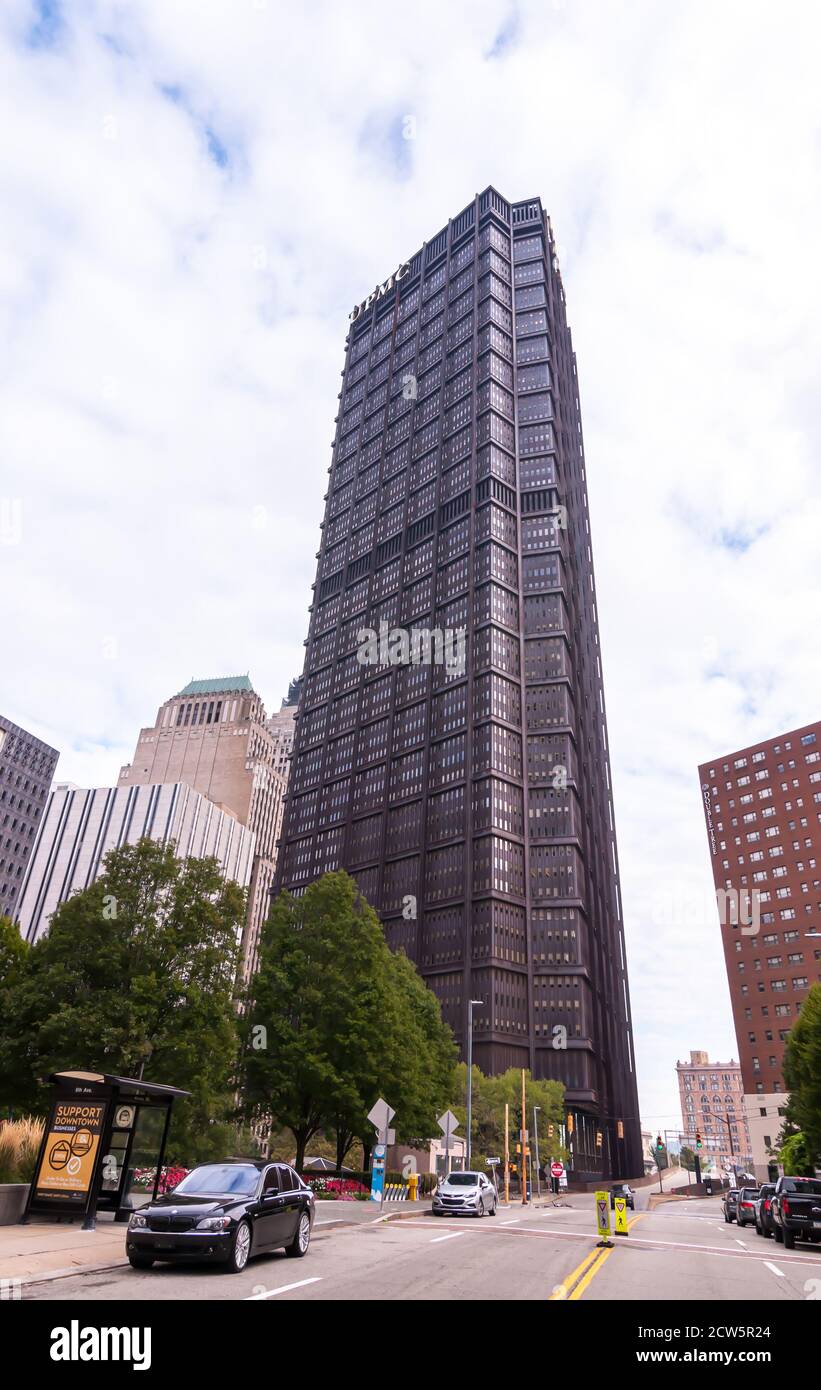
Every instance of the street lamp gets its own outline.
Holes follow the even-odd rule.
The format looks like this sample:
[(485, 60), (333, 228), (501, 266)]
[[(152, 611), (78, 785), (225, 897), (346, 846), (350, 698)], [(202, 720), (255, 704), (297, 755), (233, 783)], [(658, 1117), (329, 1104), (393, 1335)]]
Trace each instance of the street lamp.
[(535, 1104), (533, 1108), (534, 1126), (534, 1136), (536, 1164), (536, 1173), (537, 1195), (540, 1200), (541, 1196), (540, 1185), (540, 1171), (538, 1139), (538, 1129), (537, 1114), (542, 1108)]
[(472, 1052), (473, 1030), (473, 1011), (474, 1007), (484, 1003), (484, 1001), (470, 999), (468, 1003), (468, 1028), (467, 1051), (467, 1106), (466, 1169), (470, 1171), (471, 1161), (471, 1133), (472, 1111)]

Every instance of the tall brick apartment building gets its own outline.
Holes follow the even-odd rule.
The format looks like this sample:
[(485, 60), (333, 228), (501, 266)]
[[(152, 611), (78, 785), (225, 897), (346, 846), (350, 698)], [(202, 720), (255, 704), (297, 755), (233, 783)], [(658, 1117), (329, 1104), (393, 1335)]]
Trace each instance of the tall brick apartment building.
[[(481, 1000), (474, 1013), (474, 1059), (488, 1073), (519, 1065), (564, 1082), (574, 1122), (574, 1165), (578, 1174), (635, 1175), (643, 1170), (577, 374), (551, 226), (538, 199), (511, 204), (489, 187), (393, 272), (351, 313), (277, 881), (296, 893), (325, 871), (344, 865), (379, 912), (390, 946), (405, 949), (441, 1002), (443, 1015), (464, 1044), (469, 999)], [(362, 659), (362, 632), (463, 634), (464, 660)]]
[[(784, 1042), (811, 986), (821, 978), (821, 722), (710, 760), (698, 768), (715, 887), (719, 891), (758, 895), (759, 924), (734, 921), (728, 907), (721, 926), (756, 1177), (766, 1180), (771, 1160), (768, 1151), (780, 1134), (786, 1099), (783, 1072)], [(737, 917), (749, 917), (742, 905)]]

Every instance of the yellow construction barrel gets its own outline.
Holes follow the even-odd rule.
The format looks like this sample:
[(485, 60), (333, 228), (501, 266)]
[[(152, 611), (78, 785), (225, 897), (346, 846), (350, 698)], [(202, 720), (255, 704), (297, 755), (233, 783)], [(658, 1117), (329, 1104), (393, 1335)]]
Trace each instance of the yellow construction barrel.
[(418, 1174), (410, 1174), (408, 1178), (408, 1201), (414, 1201), (418, 1200), (418, 1183), (419, 1181)]

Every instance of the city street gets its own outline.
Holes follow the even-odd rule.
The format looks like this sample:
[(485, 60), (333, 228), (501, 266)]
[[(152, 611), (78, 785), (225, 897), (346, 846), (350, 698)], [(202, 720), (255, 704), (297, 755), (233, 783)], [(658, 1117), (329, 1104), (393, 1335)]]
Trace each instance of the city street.
[[(486, 1219), (438, 1219), (425, 1215), (339, 1224), (321, 1206), (309, 1256), (296, 1261), (279, 1254), (254, 1260), (241, 1275), (227, 1275), (213, 1268), (185, 1269), (157, 1266), (151, 1272), (136, 1272), (127, 1267), (23, 1286), (26, 1301), (95, 1300), (365, 1300), (376, 1301), (525, 1299), (539, 1301), (645, 1300), (686, 1302), (744, 1300), (760, 1302), (803, 1301), (821, 1296), (821, 1250), (805, 1245), (790, 1253), (749, 1229), (725, 1224), (717, 1198), (666, 1204), (628, 1214), (629, 1236), (616, 1238), (613, 1248), (597, 1249), (592, 1194), (554, 1208), (546, 1198), (525, 1209), (515, 1203)], [(640, 1208), (649, 1200), (646, 1191), (637, 1196)]]

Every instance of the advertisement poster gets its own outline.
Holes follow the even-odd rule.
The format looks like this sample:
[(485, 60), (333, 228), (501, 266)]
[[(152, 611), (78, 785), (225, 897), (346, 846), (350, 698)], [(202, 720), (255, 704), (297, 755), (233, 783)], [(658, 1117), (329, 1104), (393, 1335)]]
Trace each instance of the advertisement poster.
[(90, 1187), (107, 1104), (104, 1100), (77, 1101), (69, 1099), (56, 1101), (49, 1124), (49, 1131), (35, 1186), (36, 1197), (62, 1198), (71, 1201), (84, 1201)]

